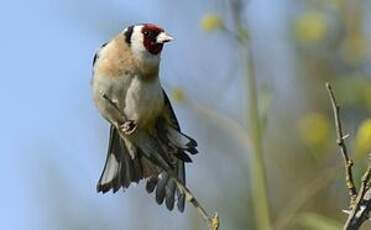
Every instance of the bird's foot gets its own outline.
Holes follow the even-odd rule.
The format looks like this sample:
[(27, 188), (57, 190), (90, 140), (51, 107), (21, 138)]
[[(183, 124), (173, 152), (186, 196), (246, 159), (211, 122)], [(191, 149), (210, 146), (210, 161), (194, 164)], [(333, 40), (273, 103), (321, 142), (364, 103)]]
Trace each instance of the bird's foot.
[(130, 135), (136, 130), (137, 126), (135, 122), (136, 121), (131, 120), (127, 120), (129, 121), (126, 121), (122, 124), (120, 125), (120, 129), (124, 134), (129, 135)]

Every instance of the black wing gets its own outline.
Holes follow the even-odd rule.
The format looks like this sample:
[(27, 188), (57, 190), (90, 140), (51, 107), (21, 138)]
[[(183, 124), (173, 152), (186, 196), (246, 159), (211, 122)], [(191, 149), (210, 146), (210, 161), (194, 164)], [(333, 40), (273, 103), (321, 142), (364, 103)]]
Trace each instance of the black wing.
[[(164, 91), (163, 92), (165, 105), (163, 115), (156, 124), (159, 138), (166, 151), (168, 157), (172, 158), (173, 162), (174, 170), (179, 181), (185, 185), (186, 183), (185, 162), (191, 162), (190, 158), (186, 153), (196, 154), (198, 152), (196, 148), (197, 144), (196, 141), (181, 132), (179, 123), (177, 119), (168, 97)], [(173, 209), (175, 201), (175, 193), (177, 197), (177, 207), (182, 212), (184, 211), (185, 203), (185, 195), (181, 189), (177, 187), (174, 181), (170, 180), (165, 170), (158, 175), (149, 178), (146, 188), (149, 193), (153, 192), (157, 184), (156, 193), (156, 201), (160, 204), (162, 204), (166, 197), (166, 205), (169, 210)]]

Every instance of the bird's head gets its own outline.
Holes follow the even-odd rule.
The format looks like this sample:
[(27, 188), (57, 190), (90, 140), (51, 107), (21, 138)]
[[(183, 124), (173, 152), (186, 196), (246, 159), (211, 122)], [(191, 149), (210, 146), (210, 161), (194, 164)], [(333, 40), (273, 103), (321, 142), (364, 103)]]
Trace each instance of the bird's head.
[(160, 27), (156, 25), (147, 23), (145, 24), (133, 25), (125, 28), (123, 32), (125, 37), (126, 42), (130, 47), (133, 53), (140, 59), (145, 62), (154, 62), (159, 61), (159, 57), (163, 48), (164, 43), (171, 42), (174, 38), (167, 33)]

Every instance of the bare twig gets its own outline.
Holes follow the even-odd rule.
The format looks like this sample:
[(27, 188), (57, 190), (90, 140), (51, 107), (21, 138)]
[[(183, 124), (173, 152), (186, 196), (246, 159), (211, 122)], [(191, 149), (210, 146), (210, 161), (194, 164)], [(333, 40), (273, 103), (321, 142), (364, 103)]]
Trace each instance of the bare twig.
[(355, 186), (354, 183), (352, 171), (353, 162), (349, 156), (345, 142), (345, 138), (349, 135), (345, 136), (342, 129), (342, 126), (339, 114), (340, 108), (337, 103), (331, 86), (329, 83), (326, 83), (326, 87), (328, 91), (330, 98), (333, 110), (335, 122), (336, 133), (337, 137), (336, 141), (338, 145), (340, 148), (344, 161), (345, 171), (346, 181), (346, 185), (348, 189), (350, 198), (350, 208), (352, 208), (356, 200), (357, 196), (357, 191)]
[[(168, 172), (169, 177), (174, 181), (177, 185), (186, 195), (186, 200), (191, 203), (200, 214), (202, 217), (207, 223), (210, 230), (218, 230), (220, 225), (220, 220), (219, 216), (216, 212), (212, 215), (208, 214), (201, 204), (196, 198), (190, 190), (184, 184), (180, 182), (176, 176), (175, 172), (170, 171), (172, 172)], [(117, 111), (118, 112), (125, 118), (124, 114), (118, 107), (107, 95), (103, 94), (103, 98), (109, 102)], [(125, 136), (125, 134), (121, 133), (120, 129), (117, 130), (119, 131), (121, 136)]]
[(192, 204), (198, 211), (202, 217), (208, 224), (209, 229), (212, 230), (218, 230), (220, 225), (220, 221), (219, 216), (217, 213), (212, 214), (214, 215), (209, 215), (206, 211), (201, 204), (187, 187), (179, 181), (176, 177), (172, 176), (171, 178), (175, 181), (178, 187), (181, 188), (186, 195), (186, 200)]
[(347, 220), (344, 226), (344, 230), (359, 229), (359, 228), (364, 222), (370, 218), (371, 206), (371, 190), (370, 186), (371, 170), (371, 165), (369, 162), (369, 165), (367, 169), (362, 178), (362, 181), (360, 189), (357, 197), (354, 206), (350, 212)]
[(112, 106), (113, 106), (122, 117), (125, 117), (124, 113), (120, 110), (117, 104), (118, 103), (112, 102), (114, 101), (110, 99), (106, 94), (102, 94), (102, 97)]
[(352, 169), (353, 163), (349, 155), (345, 144), (344, 139), (341, 123), (339, 116), (339, 112), (340, 108), (336, 102), (334, 94), (331, 87), (329, 83), (326, 83), (326, 86), (329, 93), (334, 113), (336, 130), (337, 136), (337, 143), (340, 148), (345, 162), (346, 180), (347, 188), (348, 188), (351, 200), (350, 203), (350, 211), (346, 210), (345, 212), (349, 215), (345, 224), (343, 228), (345, 230), (358, 230), (363, 223), (370, 218), (371, 206), (371, 190), (370, 186), (371, 182), (371, 160), (369, 158), (368, 167), (362, 178), (360, 189), (358, 194), (353, 180), (352, 173)]

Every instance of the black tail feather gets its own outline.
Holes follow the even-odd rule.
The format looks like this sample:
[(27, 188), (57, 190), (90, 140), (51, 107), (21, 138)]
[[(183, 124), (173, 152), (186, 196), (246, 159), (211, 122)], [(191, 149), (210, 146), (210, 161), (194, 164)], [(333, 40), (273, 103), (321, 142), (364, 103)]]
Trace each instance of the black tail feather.
[[(181, 212), (183, 212), (185, 208), (185, 196), (184, 191), (177, 187), (177, 199), (178, 197), (177, 204), (178, 210)], [(185, 169), (185, 165), (183, 162), (179, 162), (178, 165), (178, 169), (177, 167), (179, 180), (182, 184), (186, 185)]]
[(146, 190), (148, 193), (152, 193), (154, 190), (158, 181), (157, 176), (151, 176), (147, 181), (146, 186)]
[(163, 203), (166, 193), (166, 188), (168, 180), (168, 175), (164, 172), (159, 175), (159, 177), (160, 179), (157, 184), (156, 191), (156, 200), (159, 205), (161, 205)]
[(97, 192), (107, 193), (111, 188), (114, 193), (118, 191), (122, 187), (125, 189), (129, 187), (132, 182), (136, 182), (139, 183), (140, 179), (144, 178), (143, 173), (141, 160), (142, 156), (139, 155), (132, 159), (126, 148), (125, 143), (121, 139), (116, 129), (111, 125), (110, 134), (110, 138), (108, 151), (105, 165), (97, 186)]
[(146, 189), (149, 194), (155, 191), (155, 199), (158, 204), (163, 204), (165, 200), (166, 209), (173, 210), (176, 202), (179, 211), (183, 212), (185, 208), (185, 195), (181, 188), (176, 185), (175, 181), (169, 178), (170, 174), (177, 177), (177, 180), (185, 185), (185, 171), (184, 162), (191, 162), (191, 158), (184, 152), (186, 151), (192, 154), (197, 153), (196, 147), (197, 145), (192, 139), (182, 134), (181, 132), (171, 128), (169, 133), (173, 135), (159, 135), (151, 136), (144, 133), (139, 145), (135, 143), (136, 148), (133, 150), (122, 140), (117, 130), (111, 125), (109, 146), (105, 165), (101, 176), (97, 185), (97, 191), (105, 193), (111, 190), (116, 193), (122, 186), (124, 190), (129, 187), (132, 182), (138, 183), (141, 179), (147, 178)]
[(166, 188), (166, 206), (170, 211), (173, 210), (175, 201), (175, 193), (176, 185), (174, 181), (173, 180), (169, 180), (167, 185)]

